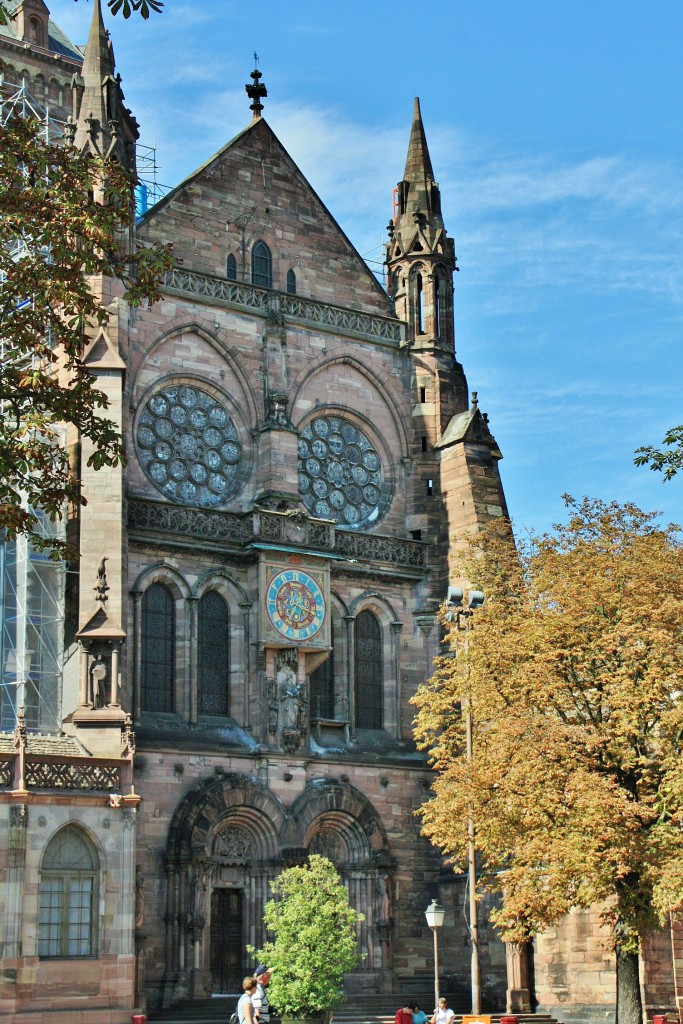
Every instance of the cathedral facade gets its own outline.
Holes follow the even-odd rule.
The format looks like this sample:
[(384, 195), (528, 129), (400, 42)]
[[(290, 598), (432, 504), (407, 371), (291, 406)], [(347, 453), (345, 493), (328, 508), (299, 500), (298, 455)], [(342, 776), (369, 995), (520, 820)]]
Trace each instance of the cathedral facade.
[[(66, 532), (80, 553), (77, 562), (54, 571), (24, 544), (5, 544), (0, 754), (0, 1009), (10, 1021), (39, 1021), (54, 1010), (122, 1023), (133, 1010), (236, 992), (251, 963), (244, 947), (263, 943), (262, 913), (272, 878), (313, 851), (328, 856), (341, 871), (353, 905), (365, 913), (358, 935), (362, 960), (347, 986), (358, 992), (428, 991), (434, 962), (423, 910), (436, 896), (448, 911), (442, 940), (444, 985), (459, 1009), (468, 1009), (469, 957), (463, 920), (464, 883), (420, 835), (415, 813), (430, 791), (429, 766), (412, 741), (410, 697), (430, 675), (440, 640), (437, 618), (462, 539), (490, 518), (508, 514), (498, 469), (501, 453), (455, 354), (453, 279), (456, 268), (417, 100), (386, 247), (387, 289), (379, 284), (262, 116), (266, 90), (256, 69), (247, 88), (252, 109), (241, 132), (137, 221), (138, 241), (172, 243), (174, 266), (165, 276), (162, 301), (133, 311), (116, 281), (94, 281), (110, 314), (109, 324), (90, 336), (83, 356), (126, 440), (127, 466), (96, 473), (87, 468), (88, 444), (76, 436), (67, 439), (89, 503), (70, 513)], [(98, 1), (84, 56), (57, 31), (42, 0), (20, 0), (0, 40), (5, 102), (19, 82), (76, 145), (112, 155), (134, 170), (137, 125), (123, 99)], [(563, 1016), (607, 1017), (614, 997), (613, 965), (594, 914), (578, 914), (536, 941), (534, 951), (504, 947), (483, 921), (484, 1000), (497, 1009), (557, 1008)], [(678, 933), (654, 937), (645, 980), (652, 1005), (673, 1006)]]

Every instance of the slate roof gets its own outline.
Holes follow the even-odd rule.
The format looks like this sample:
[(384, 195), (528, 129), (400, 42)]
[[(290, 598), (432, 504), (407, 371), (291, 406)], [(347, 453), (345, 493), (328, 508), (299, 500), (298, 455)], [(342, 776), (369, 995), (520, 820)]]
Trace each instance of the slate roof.
[[(90, 756), (86, 750), (75, 738), (62, 735), (48, 735), (27, 733), (27, 753), (31, 755), (47, 755), (67, 757), (77, 757)], [(0, 754), (14, 753), (16, 749), (16, 743), (14, 733), (4, 732), (0, 734)]]
[[(48, 50), (66, 57), (82, 62), (83, 58), (82, 49), (72, 43), (56, 23), (50, 18), (48, 24)], [(0, 24), (0, 34), (18, 41), (19, 37), (15, 25), (10, 24)], [(19, 0), (15, 0), (7, 4), (8, 12), (11, 18), (19, 4)]]

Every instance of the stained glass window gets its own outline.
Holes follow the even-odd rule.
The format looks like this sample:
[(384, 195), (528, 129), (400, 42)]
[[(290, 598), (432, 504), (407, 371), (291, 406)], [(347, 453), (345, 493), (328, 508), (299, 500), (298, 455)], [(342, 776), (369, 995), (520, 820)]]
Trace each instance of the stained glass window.
[(154, 583), (145, 592), (142, 599), (141, 682), (142, 709), (150, 711), (170, 712), (174, 710), (175, 648), (175, 611), (173, 598), (169, 590), (162, 583)]
[(331, 638), (333, 648), (328, 657), (310, 676), (310, 713), (312, 719), (323, 719), (334, 720), (335, 716), (334, 685), (334, 634)]
[(355, 680), (356, 728), (381, 729), (383, 725), (382, 637), (381, 626), (376, 616), (371, 611), (361, 611), (356, 619), (355, 642)]
[(272, 288), (272, 259), (270, 249), (261, 239), (254, 244), (252, 251), (252, 283), (257, 286), (264, 288)]
[(228, 607), (224, 599), (215, 591), (209, 591), (200, 599), (198, 609), (198, 713), (204, 715), (229, 716), (230, 634), (230, 620)]

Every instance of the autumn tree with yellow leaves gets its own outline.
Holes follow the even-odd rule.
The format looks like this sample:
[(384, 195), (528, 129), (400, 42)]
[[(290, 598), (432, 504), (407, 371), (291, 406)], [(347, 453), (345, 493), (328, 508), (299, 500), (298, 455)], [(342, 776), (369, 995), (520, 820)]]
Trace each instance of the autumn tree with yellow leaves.
[[(526, 941), (576, 907), (602, 906), (617, 960), (617, 1024), (642, 1024), (638, 966), (641, 938), (683, 904), (683, 541), (680, 528), (659, 526), (655, 516), (630, 505), (566, 499), (569, 521), (517, 551), (505, 529), (478, 536), (463, 572), (487, 598), (474, 620), (466, 654), (457, 623), (447, 624), (446, 655), (439, 659), (434, 677), (416, 694), (416, 735), (436, 770), (432, 797), (422, 808), (424, 833), (460, 866), (466, 857), (468, 819), (473, 819), (484, 887), (501, 895), (495, 923), (503, 939)], [(472, 759), (466, 757), (462, 708), (468, 700), (475, 730)]]

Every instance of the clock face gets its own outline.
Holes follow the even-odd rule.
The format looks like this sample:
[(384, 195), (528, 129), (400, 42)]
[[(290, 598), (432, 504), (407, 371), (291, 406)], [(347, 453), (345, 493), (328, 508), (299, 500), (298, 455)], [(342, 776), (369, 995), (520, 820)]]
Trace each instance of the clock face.
[(321, 589), (312, 577), (300, 569), (287, 569), (277, 573), (270, 582), (267, 589), (266, 602), (268, 616), (274, 628), (285, 638), (292, 641), (309, 640), (323, 627), (325, 613), (325, 602)]

